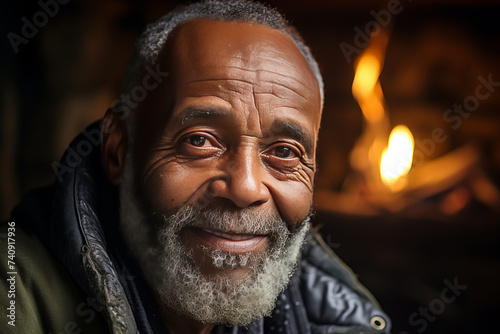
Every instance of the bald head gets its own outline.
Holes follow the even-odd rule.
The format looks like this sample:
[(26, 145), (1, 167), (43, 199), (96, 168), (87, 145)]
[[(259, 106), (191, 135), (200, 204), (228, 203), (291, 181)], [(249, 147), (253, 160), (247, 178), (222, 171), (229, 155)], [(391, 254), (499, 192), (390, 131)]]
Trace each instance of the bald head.
[[(181, 6), (148, 26), (137, 42), (132, 56), (127, 67), (122, 86), (122, 95), (130, 94), (133, 89), (139, 85), (148, 73), (147, 69), (157, 68), (160, 55), (165, 48), (165, 44), (174, 29), (184, 23), (191, 20), (204, 19), (228, 22), (244, 22), (268, 27), (279, 31), (288, 36), (300, 51), (306, 60), (315, 75), (319, 88), (321, 98), (323, 101), (323, 83), (319, 68), (311, 52), (293, 26), (289, 24), (279, 12), (260, 3), (246, 0), (209, 0), (211, 1), (198, 2), (185, 6)], [(131, 125), (135, 114), (135, 107), (128, 106), (132, 112), (126, 116), (126, 121)], [(115, 111), (120, 114), (120, 109)], [(119, 108), (110, 108), (114, 110)]]
[(202, 19), (189, 21), (176, 28), (171, 37), (166, 43), (165, 50), (167, 54), (165, 65), (173, 76), (173, 80), (180, 84), (188, 82), (194, 79), (203, 80), (199, 75), (201, 73), (211, 80), (223, 77), (224, 68), (228, 69), (240, 80), (244, 82), (256, 82), (257, 78), (269, 78), (273, 75), (273, 80), (264, 82), (266, 87), (255, 87), (257, 94), (263, 92), (280, 94), (283, 90), (287, 90), (298, 95), (310, 94), (302, 97), (306, 100), (320, 100), (320, 88), (313, 72), (303, 55), (290, 37), (279, 31), (263, 25), (247, 23), (226, 22)]

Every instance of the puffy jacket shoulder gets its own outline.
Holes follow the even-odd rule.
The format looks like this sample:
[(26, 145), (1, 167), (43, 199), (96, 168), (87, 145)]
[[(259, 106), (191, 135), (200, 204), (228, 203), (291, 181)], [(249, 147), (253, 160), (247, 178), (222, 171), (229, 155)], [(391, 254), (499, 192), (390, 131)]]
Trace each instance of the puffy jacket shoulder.
[(312, 333), (389, 333), (391, 325), (389, 318), (380, 308), (374, 297), (370, 293), (357, 279), (355, 275), (325, 243), (317, 233), (311, 232), (308, 237), (307, 242), (303, 250), (302, 259), (298, 272), (300, 278), (297, 283), (299, 284), (303, 302), (307, 315)]
[(0, 333), (107, 333), (107, 327), (96, 306), (95, 301), (89, 300), (83, 290), (77, 286), (68, 273), (43, 244), (37, 235), (26, 229), (17, 221), (12, 221), (1, 224), (0, 231), (1, 240), (0, 245), (1, 261), (0, 266), (1, 274), (0, 293), (4, 297), (0, 299), (0, 305), (3, 310), (7, 310), (7, 321), (0, 322)]

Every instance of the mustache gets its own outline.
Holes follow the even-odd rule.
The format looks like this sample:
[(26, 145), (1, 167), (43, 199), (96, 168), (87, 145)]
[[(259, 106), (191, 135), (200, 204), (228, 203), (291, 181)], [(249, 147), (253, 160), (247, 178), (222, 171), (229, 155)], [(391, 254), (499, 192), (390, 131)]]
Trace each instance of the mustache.
[[(178, 233), (185, 228), (192, 227), (213, 230), (225, 233), (231, 233), (261, 235), (284, 235), (288, 236), (292, 233), (288, 225), (277, 212), (266, 212), (259, 208), (250, 208), (236, 209), (221, 205), (205, 205), (195, 204), (180, 208), (173, 214), (168, 216), (162, 214), (162, 224), (172, 225), (176, 233)], [(299, 226), (294, 226), (293, 231), (301, 227)]]

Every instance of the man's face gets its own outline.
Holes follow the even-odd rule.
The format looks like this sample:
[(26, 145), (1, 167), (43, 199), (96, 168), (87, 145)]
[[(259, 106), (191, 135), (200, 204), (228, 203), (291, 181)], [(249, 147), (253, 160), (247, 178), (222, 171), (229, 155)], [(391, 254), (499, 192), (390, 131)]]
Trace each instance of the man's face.
[[(128, 194), (122, 193), (122, 223), (126, 224), (136, 214), (125, 214), (128, 205), (123, 198), (137, 202), (137, 210), (150, 235), (144, 237), (156, 256), (161, 256), (157, 250), (171, 239), (201, 276), (220, 283), (218, 289), (230, 289), (231, 284), (255, 279), (264, 262), (289, 256), (284, 249), (292, 244), (300, 246), (300, 241), (291, 241), (308, 215), (312, 199), (316, 141), (319, 128), (321, 103), (317, 81), (303, 56), (289, 37), (275, 30), (259, 25), (202, 20), (182, 24), (169, 39), (160, 61), (160, 70), (170, 72), (167, 82), (149, 93), (137, 112), (133, 147), (127, 161), (130, 174), (123, 177)], [(164, 235), (163, 224), (176, 226), (171, 235)], [(176, 250), (163, 248), (165, 254)]]

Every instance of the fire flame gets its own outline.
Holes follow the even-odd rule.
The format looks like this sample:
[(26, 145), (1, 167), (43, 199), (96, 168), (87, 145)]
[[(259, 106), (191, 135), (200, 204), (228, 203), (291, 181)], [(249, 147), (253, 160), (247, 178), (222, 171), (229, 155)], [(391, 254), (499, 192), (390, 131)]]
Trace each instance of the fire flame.
[[(378, 214), (380, 208), (394, 212), (400, 211), (411, 205), (436, 194), (442, 193), (463, 181), (471, 182), (467, 173), (478, 168), (481, 155), (474, 146), (465, 146), (439, 158), (427, 161), (423, 164), (412, 168), (414, 148), (414, 139), (410, 130), (405, 125), (398, 125), (391, 130), (391, 125), (388, 108), (379, 78), (383, 69), (390, 28), (381, 28), (378, 33), (371, 36), (369, 45), (359, 56), (355, 64), (355, 72), (352, 84), (352, 93), (363, 114), (363, 129), (350, 154), (350, 163), (353, 171), (346, 180), (343, 190), (340, 196), (324, 190), (320, 201), (317, 191), (315, 198), (315, 206), (358, 214)], [(480, 191), (472, 190), (476, 196), (496, 209), (499, 208), (500, 192), (486, 186)], [(450, 212), (458, 212), (465, 204), (454, 199), (453, 203), (440, 209)], [(468, 192), (465, 196), (471, 196)]]
[(379, 80), (379, 76), (381, 71), (381, 61), (373, 54), (366, 52), (360, 59), (355, 70), (355, 74), (352, 85), (352, 92), (359, 104), (365, 118), (369, 122), (377, 122), (384, 118), (384, 100), (382, 91)]
[(406, 176), (411, 169), (413, 156), (414, 142), (413, 136), (409, 129), (403, 125), (396, 126), (390, 133), (390, 121), (381, 84), (379, 78), (383, 68), (386, 49), (389, 37), (389, 29), (383, 29), (377, 34), (371, 36), (370, 44), (360, 55), (355, 66), (355, 73), (352, 85), (352, 93), (359, 105), (366, 122), (362, 133), (351, 153), (351, 166), (362, 174), (370, 193), (377, 194), (377, 201), (380, 197), (383, 192), (388, 199), (392, 193), (401, 191), (407, 184)]
[(401, 189), (404, 185), (402, 177), (406, 175), (410, 171), (412, 164), (414, 145), (414, 139), (410, 130), (405, 125), (398, 125), (392, 130), (388, 141), (388, 145), (382, 154), (380, 164), (380, 175), (383, 183), (396, 191)]

